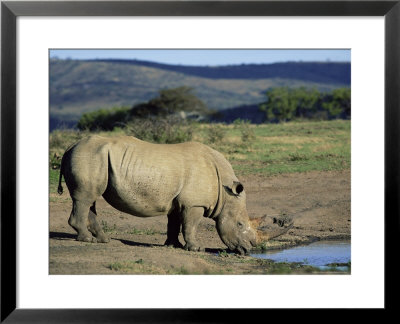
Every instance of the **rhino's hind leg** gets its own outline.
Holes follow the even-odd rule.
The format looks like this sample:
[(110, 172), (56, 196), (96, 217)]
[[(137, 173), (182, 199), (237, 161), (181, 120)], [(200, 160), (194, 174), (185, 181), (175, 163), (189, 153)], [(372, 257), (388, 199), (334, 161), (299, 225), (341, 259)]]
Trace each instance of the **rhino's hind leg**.
[(101, 227), (98, 223), (96, 218), (97, 216), (95, 201), (90, 208), (88, 216), (89, 226), (88, 224), (88, 229), (96, 238), (98, 243), (107, 243), (111, 240), (106, 235)]
[(205, 251), (197, 242), (196, 237), (197, 228), (204, 214), (204, 208), (200, 207), (192, 207), (192, 208), (184, 210), (183, 215), (183, 219), (182, 230), (184, 238), (186, 243), (184, 247), (185, 250), (194, 251)]
[(93, 242), (97, 240), (91, 236), (93, 235), (88, 231), (88, 212), (90, 208), (91, 204), (86, 202), (80, 201), (73, 199), (73, 204), (71, 214), (68, 222), (70, 226), (74, 228), (78, 232), (77, 240), (85, 242)]
[(177, 211), (172, 211), (168, 216), (167, 235), (167, 239), (164, 244), (164, 245), (171, 246), (178, 248), (183, 248), (183, 246), (179, 241), (178, 237), (180, 232), (181, 226), (181, 222), (180, 215)]

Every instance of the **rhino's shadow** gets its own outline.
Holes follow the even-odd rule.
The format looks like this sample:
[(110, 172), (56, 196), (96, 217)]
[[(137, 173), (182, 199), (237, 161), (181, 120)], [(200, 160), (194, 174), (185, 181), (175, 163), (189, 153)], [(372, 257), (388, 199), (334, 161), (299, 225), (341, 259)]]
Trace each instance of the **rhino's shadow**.
[[(60, 240), (76, 240), (77, 235), (75, 234), (60, 232), (52, 232), (52, 230), (49, 234), (49, 238), (51, 239)], [(165, 245), (161, 244), (153, 244), (137, 242), (124, 239), (122, 239), (110, 238), (113, 240), (119, 241), (124, 244), (130, 246), (152, 247), (157, 247), (155, 246), (161, 247)], [(205, 252), (213, 254), (218, 254), (221, 250), (222, 249), (214, 248), (205, 248)]]
[[(162, 247), (166, 245), (160, 244), (156, 244), (142, 243), (128, 240), (122, 239), (114, 239), (117, 240), (124, 244), (131, 246), (153, 247)], [(218, 254), (223, 249), (211, 248), (205, 248), (205, 252), (214, 254)]]
[(137, 242), (123, 239), (115, 239), (126, 245), (132, 246), (136, 246), (149, 247), (159, 246), (160, 247), (165, 245), (159, 244), (153, 244)]
[[(127, 240), (121, 239), (117, 239), (115, 240), (119, 240), (121, 243), (132, 246), (140, 246), (151, 247), (156, 247), (154, 246), (162, 247), (166, 245), (161, 244), (157, 244), (141, 243)], [(213, 248), (205, 248), (205, 252), (215, 254), (219, 253), (223, 249)], [(179, 249), (181, 248), (176, 248)]]
[[(51, 231), (49, 235), (50, 240), (51, 239), (60, 240), (76, 240), (77, 236), (77, 234), (66, 233), (62, 232), (53, 232)], [(157, 246), (164, 246), (159, 244), (154, 244), (144, 243), (132, 241), (122, 239), (110, 238), (113, 240), (119, 241), (124, 244), (126, 245), (133, 246), (142, 246), (146, 247)]]
[(49, 238), (52, 239), (60, 240), (71, 239), (76, 239), (77, 235), (75, 234), (59, 232), (50, 232), (49, 234)]
[(221, 249), (215, 248), (205, 248), (205, 252), (213, 254), (217, 254), (222, 251), (224, 250), (220, 248)]

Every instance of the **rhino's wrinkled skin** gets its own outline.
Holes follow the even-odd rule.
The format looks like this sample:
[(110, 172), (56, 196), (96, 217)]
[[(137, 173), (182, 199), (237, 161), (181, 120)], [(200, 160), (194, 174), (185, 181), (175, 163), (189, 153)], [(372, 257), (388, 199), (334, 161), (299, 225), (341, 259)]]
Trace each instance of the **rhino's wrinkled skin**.
[(101, 196), (111, 205), (120, 211), (141, 217), (168, 215), (168, 225), (166, 245), (181, 246), (178, 239), (181, 228), (185, 242), (185, 249), (192, 251), (204, 250), (196, 240), (196, 230), (202, 216), (215, 219), (217, 230), (222, 241), (232, 250), (244, 255), (256, 242), (256, 231), (251, 227), (246, 208), (246, 197), (243, 186), (237, 179), (229, 162), (218, 152), (205, 145), (194, 142), (178, 144), (151, 144), (132, 137), (106, 138), (98, 136), (91, 136), (81, 140), (67, 150), (63, 156), (60, 175), (59, 192), (62, 194), (61, 177), (64, 177), (73, 202), (69, 223), (78, 233), (77, 240), (104, 242), (110, 241), (96, 221), (95, 201)]

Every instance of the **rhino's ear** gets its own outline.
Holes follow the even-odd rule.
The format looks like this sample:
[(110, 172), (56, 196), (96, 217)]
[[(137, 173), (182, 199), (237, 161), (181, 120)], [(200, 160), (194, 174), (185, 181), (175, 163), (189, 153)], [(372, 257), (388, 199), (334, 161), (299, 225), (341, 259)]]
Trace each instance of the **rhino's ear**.
[(233, 185), (229, 186), (224, 185), (224, 187), (228, 193), (232, 194), (236, 196), (238, 196), (244, 189), (243, 185), (239, 182), (235, 181), (233, 181)]
[(232, 188), (232, 192), (236, 195), (239, 195), (242, 191), (243, 193), (244, 188), (242, 184), (240, 182), (234, 181), (233, 184)]

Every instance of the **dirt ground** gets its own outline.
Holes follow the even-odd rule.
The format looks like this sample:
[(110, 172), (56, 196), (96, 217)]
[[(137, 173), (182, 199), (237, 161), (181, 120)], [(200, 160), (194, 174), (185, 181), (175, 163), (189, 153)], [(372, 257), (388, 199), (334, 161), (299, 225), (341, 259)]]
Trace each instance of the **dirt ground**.
[[(67, 223), (71, 209), (71, 200), (64, 183), (64, 194), (60, 196), (56, 194), (50, 194), (49, 274), (255, 274), (272, 273), (278, 269), (271, 267), (271, 262), (247, 256), (239, 256), (225, 252), (226, 247), (219, 238), (213, 220), (203, 218), (198, 230), (198, 239), (206, 249), (205, 252), (190, 252), (170, 247), (163, 246), (166, 239), (167, 217), (141, 218), (122, 213), (116, 210), (101, 199), (97, 202), (98, 221), (111, 238), (110, 243), (87, 243), (75, 241), (76, 233)], [(266, 243), (267, 249), (272, 249), (305, 244), (318, 240), (333, 240), (342, 239), (349, 240), (351, 236), (350, 197), (350, 170), (340, 171), (299, 173), (273, 176), (259, 176), (255, 175), (240, 177), (247, 193), (247, 207), (250, 218), (279, 215), (285, 213), (294, 217), (294, 226), (286, 234)], [(304, 268), (299, 269), (295, 266), (292, 270), (300, 273), (308, 270)], [(184, 243), (181, 233), (180, 242)]]

